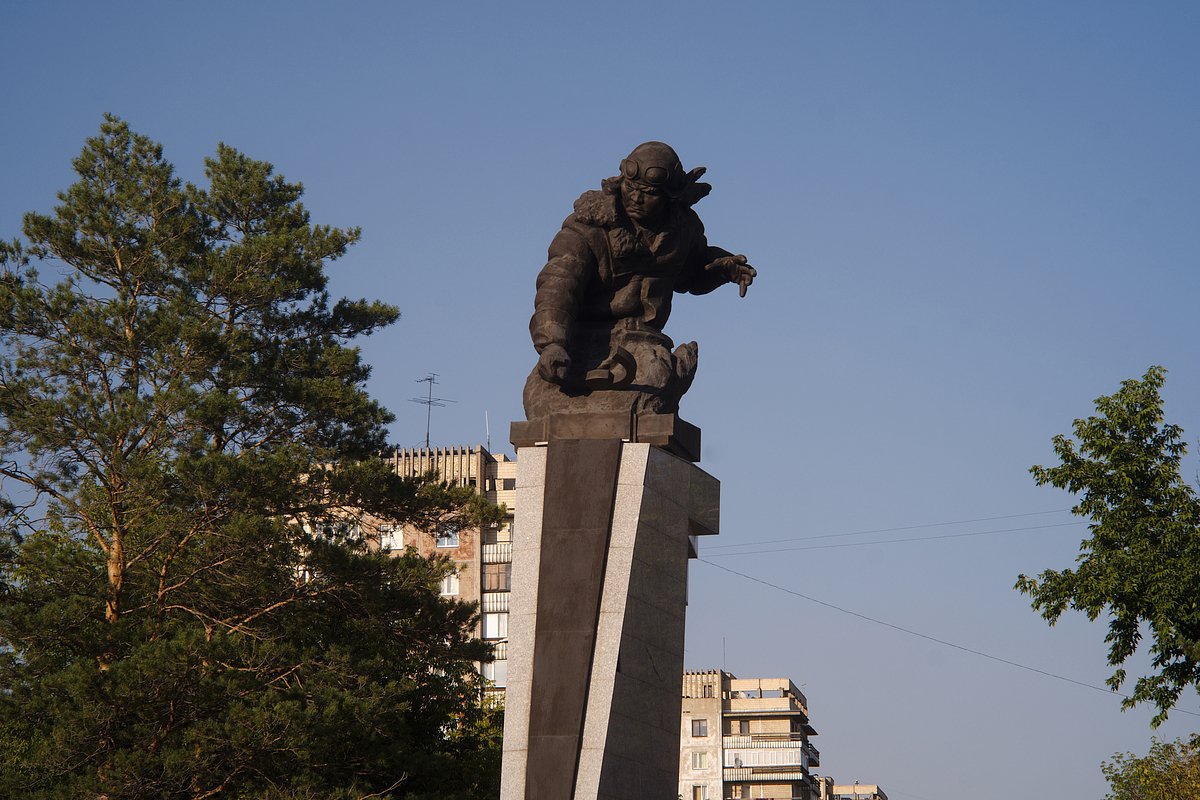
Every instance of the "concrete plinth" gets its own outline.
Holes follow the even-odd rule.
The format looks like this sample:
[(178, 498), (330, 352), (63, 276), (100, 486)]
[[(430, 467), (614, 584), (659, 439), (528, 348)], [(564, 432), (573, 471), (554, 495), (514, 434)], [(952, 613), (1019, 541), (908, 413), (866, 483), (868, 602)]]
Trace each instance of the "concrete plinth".
[(687, 561), (694, 552), (688, 537), (718, 532), (719, 482), (693, 464), (652, 445), (606, 440), (562, 440), (519, 449), (516, 528), (514, 542), (501, 800), (673, 800), (677, 794)]

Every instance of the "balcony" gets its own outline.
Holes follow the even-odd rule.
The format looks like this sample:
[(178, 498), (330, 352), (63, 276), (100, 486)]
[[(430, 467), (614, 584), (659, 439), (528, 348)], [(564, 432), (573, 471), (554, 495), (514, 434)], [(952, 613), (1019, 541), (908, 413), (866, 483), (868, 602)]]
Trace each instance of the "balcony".
[(490, 613), (509, 612), (511, 592), (484, 592), (481, 597), (481, 612), (486, 613)]
[(804, 735), (800, 733), (784, 733), (768, 733), (736, 734), (723, 737), (723, 749), (740, 748), (792, 748), (801, 746), (804, 742)]
[(808, 764), (811, 767), (820, 767), (820, 754), (817, 748), (809, 742), (805, 741), (803, 748), (807, 756)]
[(807, 777), (807, 772), (799, 767), (749, 767), (737, 768), (725, 767), (723, 771), (723, 781), (728, 782), (737, 782), (742, 783), (760, 781), (801, 781)]
[(498, 543), (482, 544), (482, 557), (483, 563), (511, 563), (512, 559), (512, 542), (496, 542)]
[(776, 737), (748, 735), (723, 737), (724, 767), (733, 768), (800, 770), (805, 772), (809, 767), (808, 754), (799, 738), (788, 739), (789, 734), (781, 734)]

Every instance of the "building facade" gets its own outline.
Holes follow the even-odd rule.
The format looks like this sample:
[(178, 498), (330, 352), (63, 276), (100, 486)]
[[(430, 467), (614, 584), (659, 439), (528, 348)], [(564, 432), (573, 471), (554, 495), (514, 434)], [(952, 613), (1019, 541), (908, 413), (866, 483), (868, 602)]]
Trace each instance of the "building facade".
[(681, 721), (681, 750), (679, 794), (686, 800), (818, 800), (821, 791), (810, 769), (819, 765), (820, 754), (809, 738), (818, 734), (810, 724), (806, 697), (786, 678), (739, 679), (729, 673), (716, 670), (683, 674), (683, 711)]
[(403, 477), (417, 477), (432, 472), (451, 484), (472, 487), (491, 502), (507, 506), (507, 518), (496, 528), (445, 530), (436, 535), (408, 526), (397, 526), (376, 521), (367, 523), (373, 527), (379, 547), (386, 551), (413, 547), (424, 556), (439, 555), (449, 557), (456, 564), (457, 571), (443, 580), (441, 595), (479, 604), (480, 618), (475, 634), (493, 644), (496, 661), (481, 665), (481, 671), (496, 690), (502, 690), (507, 681), (508, 616), (511, 585), (513, 523), (516, 497), (516, 462), (503, 455), (494, 455), (481, 446), (467, 447), (396, 449), (390, 458), (394, 471)]

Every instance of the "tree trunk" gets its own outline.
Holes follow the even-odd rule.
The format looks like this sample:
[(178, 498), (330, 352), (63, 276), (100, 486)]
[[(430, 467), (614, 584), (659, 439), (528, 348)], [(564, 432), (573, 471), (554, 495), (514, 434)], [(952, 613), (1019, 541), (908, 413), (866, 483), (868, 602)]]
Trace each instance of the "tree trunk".
[(107, 562), (108, 594), (106, 602), (106, 620), (111, 624), (115, 624), (119, 618), (120, 610), (120, 602), (123, 585), (125, 566), (125, 562), (123, 546), (123, 537), (118, 533), (114, 532), (109, 549)]

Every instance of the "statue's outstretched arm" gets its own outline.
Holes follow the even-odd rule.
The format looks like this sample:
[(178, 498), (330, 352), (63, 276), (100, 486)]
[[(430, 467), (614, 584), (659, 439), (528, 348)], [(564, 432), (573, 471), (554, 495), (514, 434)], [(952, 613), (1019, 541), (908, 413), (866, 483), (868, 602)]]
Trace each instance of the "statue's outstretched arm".
[(701, 245), (694, 250), (688, 267), (677, 283), (676, 291), (685, 292), (697, 295), (708, 293), (727, 283), (739, 284), (740, 296), (744, 297), (748, 288), (757, 274), (757, 270), (749, 265), (744, 255), (734, 254), (722, 248), (708, 245), (701, 234)]
[(749, 265), (745, 256), (740, 255), (726, 255), (718, 257), (708, 263), (704, 268), (707, 273), (724, 276), (722, 283), (737, 283), (739, 287), (739, 297), (745, 297), (748, 289), (757, 275), (757, 270)]

